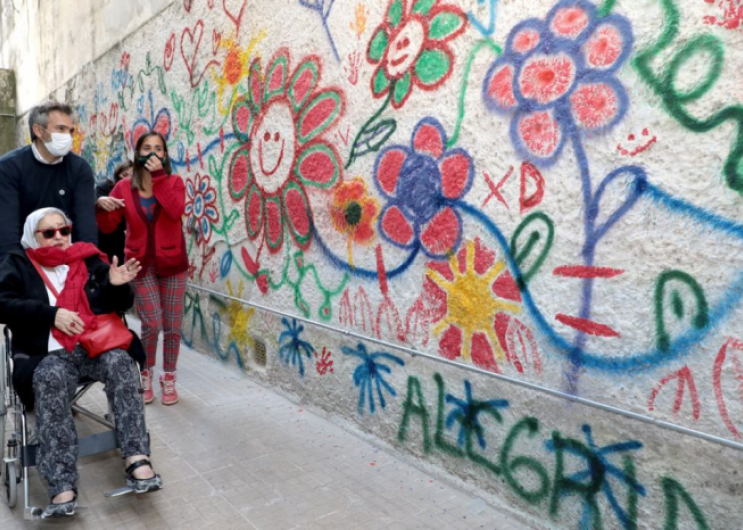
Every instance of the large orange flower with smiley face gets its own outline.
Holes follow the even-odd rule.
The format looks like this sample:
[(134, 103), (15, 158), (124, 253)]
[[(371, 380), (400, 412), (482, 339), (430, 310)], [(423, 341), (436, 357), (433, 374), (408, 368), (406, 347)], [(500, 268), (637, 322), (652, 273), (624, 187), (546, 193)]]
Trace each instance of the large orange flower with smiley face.
[(306, 56), (293, 71), (289, 50), (281, 49), (274, 55), (264, 73), (258, 58), (251, 64), (248, 80), (248, 93), (236, 101), (232, 113), (233, 128), (236, 136), (243, 144), (233, 155), (230, 166), (229, 190), (234, 200), (245, 200), (245, 217), (248, 236), (254, 240), (262, 238), (273, 253), (282, 247), (286, 228), (300, 248), (307, 248), (311, 237), (312, 214), (305, 187), (329, 188), (341, 179), (342, 168), (337, 150), (322, 136), (335, 125), (344, 111), (345, 103), (341, 91), (334, 88), (318, 90), (321, 77), (321, 65), (318, 56)]

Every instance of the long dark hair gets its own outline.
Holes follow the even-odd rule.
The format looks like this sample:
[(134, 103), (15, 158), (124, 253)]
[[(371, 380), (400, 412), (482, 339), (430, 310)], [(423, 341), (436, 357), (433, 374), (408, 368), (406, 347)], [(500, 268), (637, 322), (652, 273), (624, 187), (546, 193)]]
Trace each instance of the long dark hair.
[(118, 183), (122, 179), (121, 174), (126, 170), (133, 167), (133, 163), (129, 160), (125, 160), (116, 166), (114, 170), (113, 177), (114, 183)]
[(134, 152), (133, 172), (132, 179), (132, 189), (142, 189), (142, 176), (144, 171), (147, 171), (139, 161), (139, 152), (144, 141), (153, 136), (157, 136), (162, 141), (165, 155), (166, 157), (163, 163), (163, 170), (169, 175), (172, 173), (171, 164), (166, 141), (162, 134), (156, 131), (150, 131), (143, 134), (137, 140)]

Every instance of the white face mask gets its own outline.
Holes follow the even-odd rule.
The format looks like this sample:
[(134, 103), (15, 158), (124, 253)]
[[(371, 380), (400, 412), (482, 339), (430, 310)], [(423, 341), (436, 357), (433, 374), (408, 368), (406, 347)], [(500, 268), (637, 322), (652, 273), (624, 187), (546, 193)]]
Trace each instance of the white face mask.
[(48, 142), (43, 142), (47, 150), (52, 156), (59, 157), (65, 157), (70, 151), (73, 143), (73, 139), (71, 135), (67, 133), (61, 133), (51, 132), (51, 140)]

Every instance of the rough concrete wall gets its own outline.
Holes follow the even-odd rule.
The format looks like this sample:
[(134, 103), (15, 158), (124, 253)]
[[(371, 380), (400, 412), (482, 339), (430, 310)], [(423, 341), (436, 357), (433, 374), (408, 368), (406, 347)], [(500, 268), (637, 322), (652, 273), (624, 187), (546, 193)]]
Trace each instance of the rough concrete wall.
[(15, 148), (16, 96), (16, 80), (13, 70), (8, 70), (0, 69), (0, 156), (9, 151)]
[(0, 3), (0, 68), (8, 68), (24, 73), (20, 82), (23, 89), (18, 92), (17, 112), (21, 114), (79, 73), (82, 66), (96, 59), (119, 43), (120, 39), (134, 32), (145, 22), (171, 4), (174, 0), (47, 0), (35, 2), (29, 1), (6, 0)]
[(174, 166), (188, 183), (190, 279), (196, 285), (290, 315), (282, 316), (193, 288), (187, 295), (184, 340), (321, 410), (345, 425), (458, 480), (542, 524), (563, 528), (738, 528), (742, 517), (740, 447), (743, 418), (743, 253), (743, 113), (741, 83), (743, 37), (736, 2), (653, 0), (548, 3), (517, 0), (387, 0), (334, 2), (330, 0), (203, 0), (177, 2), (56, 91), (78, 106), (76, 146), (103, 179), (144, 129), (155, 128), (167, 136)]

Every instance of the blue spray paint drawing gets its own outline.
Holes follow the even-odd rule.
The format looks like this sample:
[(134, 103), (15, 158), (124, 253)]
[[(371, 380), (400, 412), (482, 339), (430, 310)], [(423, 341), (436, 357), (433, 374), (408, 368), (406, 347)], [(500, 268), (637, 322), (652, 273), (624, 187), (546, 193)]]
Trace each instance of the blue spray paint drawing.
[(340, 64), (340, 57), (332, 35), (328, 26), (328, 19), (335, 0), (299, 0), (299, 4), (304, 7), (317, 12), (320, 17), (328, 39), (336, 59)]
[(370, 414), (375, 414), (375, 389), (379, 405), (383, 408), (387, 407), (384, 392), (395, 398), (398, 392), (385, 380), (384, 374), (391, 374), (392, 369), (381, 361), (385, 360), (399, 366), (404, 366), (405, 362), (397, 356), (384, 352), (369, 353), (364, 344), (358, 343), (355, 349), (347, 347), (342, 347), (343, 354), (359, 358), (361, 361), (353, 373), (354, 386), (359, 388), (358, 413), (363, 414), (368, 399)]
[(484, 435), (484, 429), (479, 418), (481, 414), (489, 415), (499, 423), (503, 421), (498, 409), (509, 408), (509, 402), (503, 399), (477, 400), (472, 397), (472, 387), (470, 381), (464, 380), (465, 398), (461, 399), (450, 394), (446, 395), (446, 402), (455, 405), (454, 410), (449, 413), (446, 420), (446, 429), (451, 429), (455, 423), (459, 424), (457, 442), (460, 447), (471, 447), (473, 436), (477, 438), (478, 443), (481, 449), (485, 449), (487, 445)]
[(471, 24), (485, 37), (490, 37), (494, 34), (495, 30), (497, 11), (497, 4), (498, 0), (478, 0), (478, 4), (482, 5), (489, 1), (489, 16), (488, 21), (485, 25), (478, 19), (474, 13), (468, 11), (468, 17)]
[[(586, 461), (588, 468), (566, 477), (568, 483), (588, 488), (595, 489), (592, 503), (585, 502), (579, 528), (586, 530), (592, 529), (592, 521), (600, 517), (594, 496), (602, 492), (623, 528), (633, 528), (636, 515), (631, 513), (637, 495), (646, 496), (646, 488), (635, 478), (632, 458), (624, 453), (641, 450), (644, 444), (634, 440), (611, 444), (601, 447), (596, 446), (590, 425), (583, 425), (582, 430), (586, 437), (586, 446), (575, 440), (563, 438), (559, 435), (546, 443), (546, 448), (553, 452), (558, 451), (570, 454)], [(616, 482), (629, 491), (627, 504), (631, 506), (627, 510), (623, 509), (613, 489), (612, 482)], [(623, 464), (621, 469), (610, 461), (611, 455), (623, 455)], [(563, 494), (571, 491), (567, 487)]]
[(282, 317), (282, 324), (286, 329), (279, 336), (278, 341), (280, 345), (279, 354), (279, 359), (287, 365), (297, 366), (300, 377), (304, 377), (305, 372), (304, 361), (304, 356), (311, 360), (314, 349), (310, 343), (300, 338), (305, 326), (299, 324), (295, 318), (290, 321), (285, 317)]

